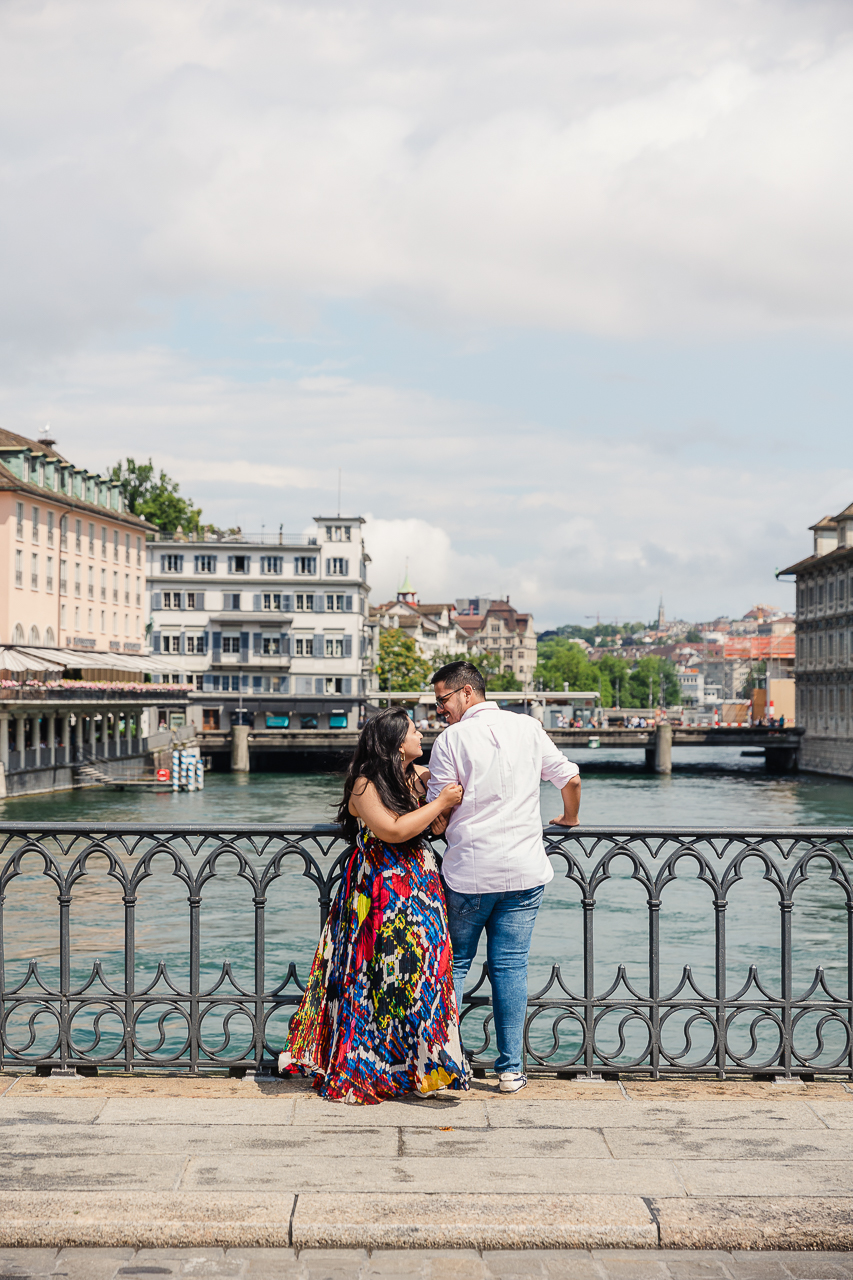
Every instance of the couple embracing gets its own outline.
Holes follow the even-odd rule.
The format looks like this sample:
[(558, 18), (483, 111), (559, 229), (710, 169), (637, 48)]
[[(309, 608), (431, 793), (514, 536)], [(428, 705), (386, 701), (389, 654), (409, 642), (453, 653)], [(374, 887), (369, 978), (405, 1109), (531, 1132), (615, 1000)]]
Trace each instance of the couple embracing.
[[(424, 1098), (442, 1088), (468, 1089), (470, 1072), (461, 1043), (458, 1015), (466, 978), (484, 928), (498, 1053), (495, 1067), (502, 1092), (515, 1092), (527, 1083), (522, 1067), (528, 955), (537, 911), (553, 872), (544, 850), (539, 805), (540, 779), (551, 781), (562, 793), (563, 811), (556, 824), (577, 825), (580, 796), (578, 769), (550, 741), (537, 719), (505, 711), (486, 701), (484, 678), (470, 662), (455, 662), (441, 668), (432, 678), (437, 706), (449, 726), (433, 745), (429, 770), (419, 765), (421, 737), (403, 708), (385, 710), (367, 723), (348, 771), (338, 818), (345, 835), (355, 843), (321, 937), (304, 994), (278, 1062), (280, 1071), (306, 1068), (315, 1073), (315, 1088), (328, 1099), (365, 1105), (409, 1094)], [(430, 832), (448, 839), (441, 874), (424, 836)]]

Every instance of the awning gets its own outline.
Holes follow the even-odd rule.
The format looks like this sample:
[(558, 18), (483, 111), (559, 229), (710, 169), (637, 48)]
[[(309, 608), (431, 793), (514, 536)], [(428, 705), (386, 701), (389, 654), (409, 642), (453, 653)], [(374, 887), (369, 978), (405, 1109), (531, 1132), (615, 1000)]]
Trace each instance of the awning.
[(0, 651), (0, 669), (19, 671), (62, 670), (66, 668), (83, 669), (109, 669), (137, 673), (157, 673), (168, 674), (174, 672), (174, 664), (158, 655), (132, 654), (73, 648), (62, 649), (42, 647), (14, 646), (1, 646)]

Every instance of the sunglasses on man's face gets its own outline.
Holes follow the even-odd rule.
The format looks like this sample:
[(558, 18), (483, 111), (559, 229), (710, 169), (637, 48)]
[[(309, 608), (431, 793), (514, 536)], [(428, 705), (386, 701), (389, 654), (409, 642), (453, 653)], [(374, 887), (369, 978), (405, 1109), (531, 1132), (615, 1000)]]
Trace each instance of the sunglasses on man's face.
[(462, 688), (451, 691), (445, 695), (441, 696), (436, 696), (435, 700), (437, 707), (441, 710), (443, 710), (446, 703), (451, 697), (458, 693), (463, 693), (468, 686), (463, 686)]

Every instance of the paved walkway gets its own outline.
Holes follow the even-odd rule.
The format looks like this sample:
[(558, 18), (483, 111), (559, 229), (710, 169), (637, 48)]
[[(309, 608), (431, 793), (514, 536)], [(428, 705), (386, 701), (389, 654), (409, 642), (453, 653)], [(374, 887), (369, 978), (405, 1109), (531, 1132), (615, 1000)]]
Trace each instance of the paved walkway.
[[(587, 1254), (578, 1250), (696, 1250), (853, 1249), (853, 1087), (840, 1083), (742, 1083), (533, 1081), (521, 1095), (501, 1096), (490, 1082), (478, 1081), (470, 1094), (358, 1108), (321, 1102), (304, 1081), (255, 1083), (218, 1079), (115, 1077), (52, 1079), (1, 1076), (0, 1092), (0, 1245), (57, 1249), (68, 1246), (212, 1249), (195, 1274), (266, 1275), (269, 1258), (216, 1254), (216, 1249), (295, 1248), (282, 1275), (374, 1275), (390, 1254), (359, 1255), (348, 1270), (305, 1270), (315, 1250), (454, 1249), (438, 1272), (426, 1253), (408, 1256), (406, 1275), (522, 1275), (633, 1276), (612, 1252)], [(767, 1254), (742, 1260), (729, 1253), (702, 1272), (695, 1253), (686, 1272), (671, 1252), (662, 1262), (647, 1253), (640, 1276), (787, 1276)], [(535, 1255), (540, 1271), (513, 1271), (519, 1252), (491, 1255), (489, 1250), (568, 1250), (572, 1253)], [(98, 1275), (167, 1274), (143, 1271), (104, 1252)], [(841, 1270), (792, 1271), (793, 1276), (853, 1276), (850, 1266), (821, 1259)], [(39, 1265), (60, 1274), (55, 1252), (39, 1254)]]

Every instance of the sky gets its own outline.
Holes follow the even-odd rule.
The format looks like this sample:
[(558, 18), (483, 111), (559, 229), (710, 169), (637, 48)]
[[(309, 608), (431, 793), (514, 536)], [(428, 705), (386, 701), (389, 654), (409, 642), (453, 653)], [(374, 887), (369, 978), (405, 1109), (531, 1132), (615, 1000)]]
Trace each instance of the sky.
[(810, 551), (809, 525), (853, 502), (851, 351), (853, 311), (853, 11), (849, 1), (649, 0), (436, 0), (429, 6), (389, 3), (296, 3), (289, 0), (5, 0), (0, 18), (0, 423), (30, 437), (49, 424), (61, 453), (81, 466), (106, 469), (120, 457), (153, 458), (217, 525), (294, 532), (337, 510), (340, 470), (343, 514), (364, 516), (374, 602), (393, 597), (407, 566), (422, 600), (506, 595), (543, 629), (563, 622), (653, 618), (662, 594), (669, 617), (739, 616), (758, 601), (790, 608), (794, 590), (773, 575)]

